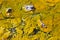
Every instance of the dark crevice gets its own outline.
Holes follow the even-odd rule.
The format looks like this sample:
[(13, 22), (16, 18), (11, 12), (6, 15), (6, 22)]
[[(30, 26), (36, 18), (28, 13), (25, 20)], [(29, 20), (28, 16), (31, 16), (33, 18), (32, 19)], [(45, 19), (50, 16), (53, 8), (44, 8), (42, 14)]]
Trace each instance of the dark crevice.
[(14, 36), (12, 35), (10, 35), (7, 39), (12, 40), (10, 39)]
[(39, 29), (35, 29), (33, 31), (34, 35), (37, 33), (39, 32), (37, 31), (41, 31)]
[(6, 19), (14, 19), (16, 17), (3, 17)]
[(29, 36), (30, 36), (34, 35), (38, 33), (39, 30), (40, 32), (40, 29), (36, 28), (34, 28), (33, 32), (28, 35)]

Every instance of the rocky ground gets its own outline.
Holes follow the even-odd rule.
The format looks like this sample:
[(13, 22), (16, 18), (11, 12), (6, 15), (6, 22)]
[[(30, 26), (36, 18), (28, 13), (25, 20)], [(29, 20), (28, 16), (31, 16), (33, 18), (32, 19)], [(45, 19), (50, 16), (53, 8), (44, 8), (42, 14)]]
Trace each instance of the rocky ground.
[[(59, 19), (60, 15), (60, 0), (0, 0), (0, 40), (60, 40), (60, 17)], [(29, 5), (33, 5), (34, 9), (33, 10), (28, 7), (28, 9), (26, 9), (25, 4), (26, 6)]]

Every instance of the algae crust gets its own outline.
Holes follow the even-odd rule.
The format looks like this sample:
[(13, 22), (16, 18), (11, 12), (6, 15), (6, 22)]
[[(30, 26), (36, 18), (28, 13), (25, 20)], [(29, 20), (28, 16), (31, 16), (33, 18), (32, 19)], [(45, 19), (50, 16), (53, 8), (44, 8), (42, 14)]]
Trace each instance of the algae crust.
[[(60, 15), (60, 0), (0, 0), (0, 40), (60, 40), (60, 17), (59, 19)], [(29, 11), (25, 11), (22, 7), (25, 5), (30, 5), (30, 4), (34, 5), (34, 8), (36, 9)], [(7, 13), (6, 10), (9, 8), (11, 8), (12, 12)], [(45, 25), (42, 25), (43, 24)]]

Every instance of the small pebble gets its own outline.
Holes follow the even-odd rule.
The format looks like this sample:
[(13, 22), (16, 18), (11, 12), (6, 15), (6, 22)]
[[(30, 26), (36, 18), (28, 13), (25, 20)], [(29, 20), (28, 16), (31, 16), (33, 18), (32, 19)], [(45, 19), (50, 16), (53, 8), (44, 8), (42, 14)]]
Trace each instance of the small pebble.
[(26, 5), (23, 7), (25, 10), (26, 11), (31, 11), (35, 9), (33, 5)]
[(11, 13), (12, 12), (12, 8), (8, 8), (6, 11), (7, 13)]

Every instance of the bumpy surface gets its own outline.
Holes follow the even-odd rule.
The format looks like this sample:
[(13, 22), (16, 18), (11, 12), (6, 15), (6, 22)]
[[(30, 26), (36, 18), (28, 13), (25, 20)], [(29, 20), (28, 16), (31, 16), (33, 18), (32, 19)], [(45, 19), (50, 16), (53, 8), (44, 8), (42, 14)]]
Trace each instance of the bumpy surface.
[[(60, 0), (0, 0), (0, 40), (60, 40)], [(34, 11), (25, 11), (23, 7), (25, 5), (30, 5), (30, 4), (34, 5), (35, 9)], [(11, 9), (11, 13), (10, 14), (5, 11), (9, 8), (13, 8)], [(41, 23), (42, 21), (44, 24), (43, 26)]]

